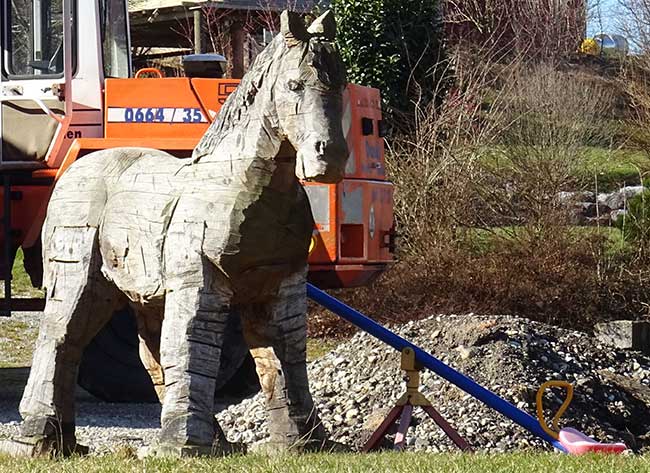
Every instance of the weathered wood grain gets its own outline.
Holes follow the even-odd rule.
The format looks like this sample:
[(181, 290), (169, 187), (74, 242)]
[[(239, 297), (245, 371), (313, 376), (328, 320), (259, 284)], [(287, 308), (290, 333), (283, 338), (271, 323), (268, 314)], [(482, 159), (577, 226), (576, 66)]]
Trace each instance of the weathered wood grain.
[(307, 254), (313, 226), (308, 199), (296, 177), (331, 182), (341, 180), (348, 152), (341, 127), (341, 99), (345, 78), (339, 55), (331, 42), (335, 25), (329, 12), (317, 20), (308, 31), (299, 16), (285, 12), (282, 16), (282, 31), (258, 58), (235, 92), (231, 95), (190, 159), (179, 159), (160, 151), (137, 148), (110, 149), (87, 155), (71, 166), (54, 189), (42, 235), (47, 305), (28, 385), (21, 403), (22, 431), (28, 442), (37, 439), (59, 451), (71, 451), (75, 445), (73, 392), (81, 351), (126, 298), (136, 310), (143, 362), (149, 371), (163, 404), (159, 452), (181, 454), (230, 451), (214, 418), (214, 398), (225, 331), (230, 316), (238, 310), (268, 402), (272, 443), (286, 447), (325, 437), (309, 392), (305, 360), (305, 330)]

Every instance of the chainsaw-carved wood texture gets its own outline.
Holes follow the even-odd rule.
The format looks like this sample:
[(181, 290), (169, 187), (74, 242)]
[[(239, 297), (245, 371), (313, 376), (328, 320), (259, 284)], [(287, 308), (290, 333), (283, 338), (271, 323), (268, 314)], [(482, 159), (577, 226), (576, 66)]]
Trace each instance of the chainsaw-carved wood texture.
[(122, 304), (130, 303), (137, 313), (144, 363), (151, 374), (163, 404), (158, 451), (179, 454), (212, 453), (229, 449), (212, 413), (224, 330), (231, 313), (238, 313), (269, 405), (271, 442), (284, 447), (324, 437), (309, 390), (305, 363), (306, 333), (305, 329), (307, 253), (314, 226), (308, 200), (298, 179), (337, 183), (343, 175), (348, 152), (341, 127), (341, 95), (346, 82), (343, 65), (333, 44), (335, 29), (332, 13), (325, 13), (307, 29), (299, 15), (283, 12), (281, 32), (258, 58), (235, 92), (229, 98), (190, 158), (178, 159), (158, 150), (134, 148), (108, 149), (84, 157), (70, 167), (54, 189), (43, 230), (44, 272), (47, 302), (29, 381), (20, 406), (23, 441), (66, 452), (74, 449), (74, 389), (79, 360), (84, 347)]

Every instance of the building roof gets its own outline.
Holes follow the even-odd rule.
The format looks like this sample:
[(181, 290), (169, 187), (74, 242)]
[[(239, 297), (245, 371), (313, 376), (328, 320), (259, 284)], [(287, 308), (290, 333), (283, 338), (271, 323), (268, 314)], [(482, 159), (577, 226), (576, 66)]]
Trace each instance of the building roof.
[(190, 7), (194, 4), (199, 5), (209, 5), (218, 8), (224, 8), (238, 10), (282, 10), (290, 6), (292, 10), (305, 11), (312, 9), (316, 4), (321, 3), (317, 0), (225, 0), (210, 1), (208, 0), (129, 0), (129, 11), (136, 12), (167, 8)]

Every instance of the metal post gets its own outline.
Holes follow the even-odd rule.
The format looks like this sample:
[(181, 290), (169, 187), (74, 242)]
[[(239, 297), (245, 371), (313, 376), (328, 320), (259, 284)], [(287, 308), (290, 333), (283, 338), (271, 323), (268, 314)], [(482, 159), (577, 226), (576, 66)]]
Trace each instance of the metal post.
[(231, 75), (233, 79), (239, 79), (243, 77), (245, 70), (245, 63), (244, 59), (245, 53), (245, 45), (246, 37), (243, 22), (239, 19), (235, 19), (230, 26), (230, 42), (232, 54), (231, 60), (232, 66), (232, 70)]
[(195, 54), (200, 54), (204, 52), (203, 48), (203, 44), (202, 23), (203, 25), (202, 11), (199, 7), (193, 11), (194, 25), (194, 50)]
[(11, 217), (11, 176), (6, 172), (3, 177), (3, 182), (4, 190), (3, 195), (4, 201), (2, 222), (4, 238), (4, 259), (5, 263), (4, 270), (4, 294), (5, 306), (0, 313), (1, 317), (10, 317), (12, 305), (11, 300), (12, 265), (11, 266), (12, 254), (12, 248), (13, 244), (12, 240)]
[(364, 331), (401, 352), (405, 348), (409, 347), (414, 350), (416, 359), (419, 363), (510, 419), (536, 436), (550, 443), (557, 449), (566, 453), (566, 449), (562, 445), (543, 430), (538, 420), (477, 383), (473, 380), (452, 368), (407, 340), (378, 324), (371, 319), (310, 284), (307, 284), (307, 293), (308, 297)]

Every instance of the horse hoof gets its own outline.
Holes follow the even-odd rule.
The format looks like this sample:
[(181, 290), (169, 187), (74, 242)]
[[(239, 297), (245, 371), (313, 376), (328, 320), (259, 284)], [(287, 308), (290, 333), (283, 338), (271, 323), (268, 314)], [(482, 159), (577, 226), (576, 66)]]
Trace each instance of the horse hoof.
[(220, 442), (210, 446), (181, 445), (163, 444), (159, 444), (143, 447), (138, 450), (137, 455), (139, 459), (151, 457), (204, 457), (208, 456), (221, 457), (239, 453), (243, 454), (247, 452), (245, 444), (227, 442), (227, 443)]
[(311, 439), (306, 441), (300, 441), (292, 443), (288, 443), (268, 440), (263, 440), (254, 444), (249, 447), (248, 452), (251, 453), (266, 456), (276, 456), (289, 453), (313, 453), (317, 452), (338, 453), (344, 453), (353, 452), (352, 448), (344, 444), (328, 440)]
[(30, 439), (5, 439), (0, 441), (0, 453), (14, 457), (34, 457), (42, 455), (41, 450), (37, 442), (33, 441)]
[(57, 455), (68, 456), (76, 455), (83, 456), (89, 454), (89, 448), (75, 442), (62, 446), (57, 445), (57, 441), (44, 437), (19, 437), (17, 438), (5, 439), (0, 441), (0, 453), (16, 457), (52, 457)]
[(71, 450), (67, 455), (72, 455), (85, 456), (89, 454), (89, 447), (78, 443), (75, 443), (74, 447)]
[(248, 452), (255, 455), (266, 456), (270, 457), (282, 455), (288, 453), (290, 450), (290, 445), (278, 442), (274, 442), (266, 440), (262, 440), (252, 444), (248, 448)]

